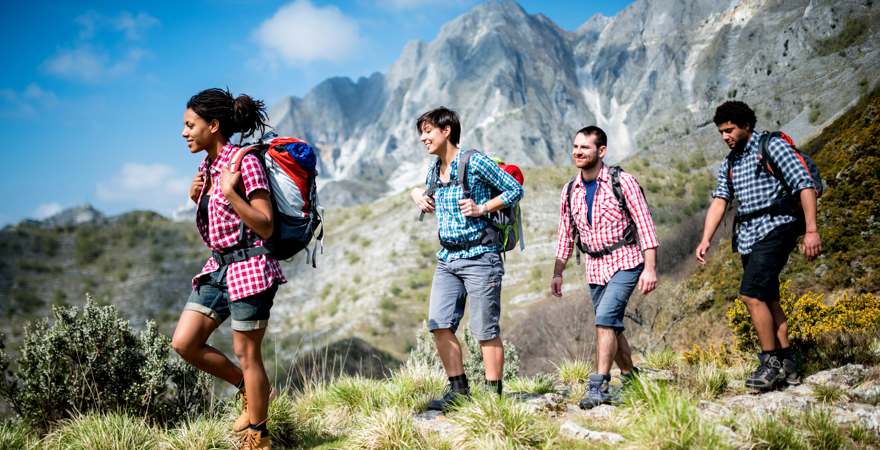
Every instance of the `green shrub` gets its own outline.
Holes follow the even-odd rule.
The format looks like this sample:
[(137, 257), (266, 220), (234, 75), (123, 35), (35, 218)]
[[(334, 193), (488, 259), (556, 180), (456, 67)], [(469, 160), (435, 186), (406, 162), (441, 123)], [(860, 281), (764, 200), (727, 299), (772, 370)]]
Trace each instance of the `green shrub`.
[(160, 334), (154, 322), (147, 322), (145, 329), (136, 334), (113, 306), (98, 306), (89, 298), (83, 307), (53, 307), (54, 320), (51, 324), (47, 319), (26, 325), (16, 373), (3, 380), (2, 395), (22, 418), (40, 427), (71, 416), (75, 412), (84, 414), (93, 411), (113, 411), (126, 412), (160, 422), (172, 422), (206, 411), (210, 403), (209, 378), (178, 358), (170, 358), (169, 338)]
[[(474, 383), (485, 379), (482, 353), (479, 341), (472, 336), (466, 326), (463, 334), (466, 351), (463, 360), (466, 376)], [(519, 356), (516, 347), (510, 342), (503, 340), (504, 354), (504, 364), (502, 378), (506, 382), (516, 377), (519, 370)]]
[(674, 368), (680, 359), (678, 354), (674, 351), (670, 349), (666, 349), (649, 353), (644, 357), (644, 364), (649, 367), (657, 369), (670, 369)]

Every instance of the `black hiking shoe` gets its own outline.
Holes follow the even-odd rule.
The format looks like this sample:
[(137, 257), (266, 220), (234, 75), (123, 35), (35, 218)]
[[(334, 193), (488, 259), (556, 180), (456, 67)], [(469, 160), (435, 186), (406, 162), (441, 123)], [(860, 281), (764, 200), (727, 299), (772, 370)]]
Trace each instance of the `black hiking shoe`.
[(801, 384), (801, 377), (797, 358), (792, 354), (781, 356), (781, 370), (784, 381), (789, 385), (797, 385)]
[(775, 354), (767, 352), (759, 353), (759, 359), (761, 363), (757, 370), (745, 381), (745, 386), (754, 389), (761, 391), (768, 391), (773, 389), (786, 378), (782, 371), (782, 364)]
[(579, 403), (579, 407), (584, 410), (593, 408), (602, 404), (609, 404), (613, 400), (609, 387), (610, 376), (601, 374), (592, 374), (589, 376), (587, 389), (583, 398)]
[(426, 408), (429, 410), (441, 411), (446, 414), (454, 405), (462, 400), (462, 399), (470, 397), (470, 392), (468, 386), (454, 385), (450, 382), (446, 387), (443, 396), (439, 399), (430, 400)]

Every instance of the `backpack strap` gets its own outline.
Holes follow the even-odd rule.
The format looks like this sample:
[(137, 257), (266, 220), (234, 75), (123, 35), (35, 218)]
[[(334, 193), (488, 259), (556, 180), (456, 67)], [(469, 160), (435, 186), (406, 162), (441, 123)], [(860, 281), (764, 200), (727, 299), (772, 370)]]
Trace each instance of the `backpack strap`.
[[(439, 180), (440, 164), (440, 160), (441, 159), (437, 158), (432, 165), (431, 170), (428, 181), (428, 187), (423, 195), (428, 197), (433, 198), (438, 186)], [(419, 216), (418, 221), (423, 221), (425, 213), (421, 211)]]
[(575, 254), (576, 258), (576, 263), (580, 265), (580, 257), (581, 253), (586, 253), (588, 249), (581, 242), (578, 228), (573, 216), (572, 193), (573, 187), (575, 183), (580, 177), (579, 174), (572, 177), (566, 185), (566, 201), (565, 199), (571, 232), (571, 236), (576, 248)]
[(471, 199), (471, 194), (467, 174), (468, 174), (469, 162), (473, 154), (478, 151), (475, 149), (470, 149), (463, 152), (459, 160), (457, 168), (456, 181), (461, 185), (463, 197), (465, 199)]
[(769, 147), (769, 143), (772, 138), (781, 138), (781, 133), (777, 131), (775, 132), (765, 132), (760, 139), (760, 150), (761, 160), (756, 169), (756, 174), (763, 170), (767, 171), (771, 175), (779, 181), (787, 192), (791, 192), (790, 188), (777, 164), (773, 160), (770, 156)]

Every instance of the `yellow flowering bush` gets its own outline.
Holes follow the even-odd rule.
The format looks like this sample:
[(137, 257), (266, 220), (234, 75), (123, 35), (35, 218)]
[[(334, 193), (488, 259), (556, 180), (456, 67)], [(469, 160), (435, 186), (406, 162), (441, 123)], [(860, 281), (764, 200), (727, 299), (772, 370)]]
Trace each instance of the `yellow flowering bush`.
[[(782, 308), (788, 319), (788, 333), (793, 345), (800, 349), (807, 358), (807, 362), (816, 365), (834, 365), (849, 362), (865, 362), (878, 357), (874, 346), (880, 332), (880, 299), (875, 293), (843, 294), (834, 304), (826, 304), (823, 294), (810, 291), (799, 296), (788, 288), (790, 283), (786, 282), (781, 286), (780, 295)], [(736, 301), (727, 311), (729, 325), (735, 337), (738, 349), (744, 351), (754, 351), (758, 349), (758, 343), (747, 308), (741, 301)]]

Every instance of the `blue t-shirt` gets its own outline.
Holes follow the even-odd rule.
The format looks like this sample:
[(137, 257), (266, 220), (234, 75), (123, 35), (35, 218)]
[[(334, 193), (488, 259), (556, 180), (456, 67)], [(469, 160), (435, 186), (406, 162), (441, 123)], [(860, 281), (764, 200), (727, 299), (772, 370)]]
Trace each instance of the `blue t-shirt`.
[(597, 180), (586, 181), (582, 179), (582, 182), (586, 192), (585, 199), (587, 205), (588, 217), (588, 221), (592, 226), (592, 208), (593, 202), (598, 186)]

